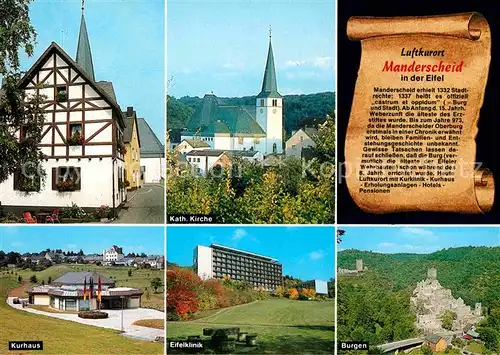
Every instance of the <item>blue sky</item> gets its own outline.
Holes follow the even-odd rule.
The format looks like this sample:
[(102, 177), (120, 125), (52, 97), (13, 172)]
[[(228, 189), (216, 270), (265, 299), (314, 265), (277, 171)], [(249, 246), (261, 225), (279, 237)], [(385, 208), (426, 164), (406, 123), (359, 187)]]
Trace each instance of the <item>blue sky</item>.
[(127, 254), (132, 252), (159, 255), (163, 255), (164, 247), (164, 228), (160, 226), (156, 227), (110, 226), (48, 226), (0, 226), (0, 249), (5, 252), (14, 251), (21, 253), (30, 252), (39, 252), (48, 248), (53, 249), (61, 249), (65, 251), (77, 251), (81, 249), (86, 253), (101, 253), (112, 245), (116, 245), (123, 248), (123, 252)]
[(339, 251), (352, 248), (362, 250), (386, 253), (431, 253), (435, 251), (451, 247), (470, 246), (500, 246), (500, 228), (490, 227), (466, 227), (462, 226), (458, 227), (341, 227), (338, 228), (346, 231), (343, 237), (343, 241), (339, 245)]
[(272, 40), (278, 83), (278, 89), (281, 94), (295, 94), (334, 91), (335, 25), (335, 2), (331, 0), (315, 0), (311, 1), (297, 0), (195, 0), (169, 0), (167, 7), (168, 28), (167, 33), (167, 74), (170, 79), (168, 94), (178, 97), (185, 96), (201, 96), (212, 91), (219, 97), (234, 97), (258, 94), (261, 88), (268, 47), (269, 26), (272, 25)]
[(276, 227), (272, 226), (260, 227), (255, 227), (167, 227), (167, 260), (183, 266), (192, 265), (193, 250), (196, 245), (209, 246), (213, 243), (219, 244), (275, 258), (283, 265), (283, 275), (291, 275), (304, 280), (315, 279), (327, 280), (334, 276), (334, 227)]
[[(85, 17), (91, 45), (96, 80), (104, 80), (113, 82), (118, 101), (123, 111), (128, 106), (134, 106), (139, 116), (145, 118), (161, 140), (164, 135), (164, 125), (165, 58), (164, 54), (165, 44), (165, 6), (163, 0), (123, 0), (117, 1), (85, 0)], [(30, 7), (30, 17), (38, 35), (34, 56), (29, 58), (22, 52), (22, 70), (28, 70), (49, 45), (53, 41), (57, 43), (75, 60), (81, 16), (81, 0), (35, 0)]]

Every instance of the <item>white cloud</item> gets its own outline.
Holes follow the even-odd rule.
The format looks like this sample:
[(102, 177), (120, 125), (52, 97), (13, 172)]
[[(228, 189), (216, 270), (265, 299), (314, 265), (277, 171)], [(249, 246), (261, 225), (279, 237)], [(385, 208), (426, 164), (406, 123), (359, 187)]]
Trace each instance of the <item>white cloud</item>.
[(333, 58), (331, 57), (317, 57), (312, 60), (312, 66), (324, 69), (333, 69)]
[(314, 260), (312, 261), (323, 259), (325, 255), (325, 252), (322, 250), (317, 250), (310, 253), (309, 252), (309, 256), (310, 260)]
[(237, 228), (233, 233), (232, 238), (233, 241), (237, 241), (242, 239), (243, 238), (248, 235), (247, 231), (241, 228)]
[(304, 60), (287, 60), (284, 65), (286, 67), (294, 67), (306, 64), (307, 62)]
[(222, 67), (226, 69), (237, 70), (241, 70), (245, 69), (245, 63), (243, 62), (227, 62), (222, 65)]
[(288, 69), (300, 68), (302, 69), (307, 67), (308, 68), (326, 69), (330, 70), (334, 68), (334, 61), (332, 57), (318, 57), (314, 58), (310, 58), (303, 60), (288, 59), (284, 64), (284, 67)]
[(433, 231), (426, 229), (422, 228), (410, 227), (404, 227), (406, 228), (402, 228), (401, 232), (405, 238), (413, 241), (428, 242), (434, 242), (437, 240), (437, 236), (435, 235)]

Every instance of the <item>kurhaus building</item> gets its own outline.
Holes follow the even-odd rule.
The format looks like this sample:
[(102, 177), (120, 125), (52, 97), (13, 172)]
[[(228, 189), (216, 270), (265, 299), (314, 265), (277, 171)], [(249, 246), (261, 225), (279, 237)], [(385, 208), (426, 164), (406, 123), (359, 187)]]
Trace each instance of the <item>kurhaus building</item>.
[[(123, 136), (125, 127), (122, 111), (117, 102), (112, 82), (106, 81), (96, 81), (89, 38), (83, 12), (75, 60), (53, 41), (20, 81), (20, 86), (29, 96), (37, 93), (44, 96), (42, 107), (45, 119), (39, 146), (44, 158), (42, 167), (46, 174), (45, 184), (38, 175), (35, 181), (19, 172), (0, 184), (1, 205), (15, 211), (25, 211), (27, 207), (33, 210), (43, 208), (59, 208), (74, 203), (81, 207), (94, 208), (106, 205), (112, 208), (118, 208), (127, 199), (124, 187), (124, 161)], [(29, 133), (20, 128), (16, 133), (16, 138), (23, 141)], [(33, 184), (38, 187), (33, 192)]]
[(90, 284), (90, 280), (93, 279), (93, 294), (90, 300), (90, 309), (98, 309), (97, 299), (98, 281), (100, 276), (102, 290), (101, 295), (102, 299), (100, 309), (117, 309), (139, 308), (141, 305), (141, 298), (143, 291), (139, 289), (124, 287), (115, 287), (115, 281), (108, 278), (95, 272), (69, 272), (64, 274), (49, 285), (35, 286), (28, 290), (29, 299), (29, 303), (35, 305), (43, 305), (65, 311), (78, 311), (82, 309), (84, 290), (87, 291), (87, 300), (89, 300)]
[(243, 281), (255, 287), (262, 287), (269, 292), (275, 290), (277, 286), (282, 286), (282, 266), (277, 259), (253, 253), (216, 244), (213, 244), (209, 247), (198, 245), (194, 250), (194, 258), (193, 262), (198, 276), (203, 279), (221, 279), (225, 276), (237, 281)]

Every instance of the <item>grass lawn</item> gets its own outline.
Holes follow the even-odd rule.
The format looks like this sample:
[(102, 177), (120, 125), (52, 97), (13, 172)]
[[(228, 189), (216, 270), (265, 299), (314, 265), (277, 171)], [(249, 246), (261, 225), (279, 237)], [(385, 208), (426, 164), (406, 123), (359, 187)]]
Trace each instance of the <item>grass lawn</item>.
[(0, 354), (9, 354), (25, 355), (33, 353), (20, 351), (8, 352), (8, 341), (17, 340), (42, 340), (44, 345), (44, 350), (36, 352), (47, 354), (120, 354), (163, 354), (163, 344), (144, 341), (134, 340), (120, 335), (118, 331), (90, 326), (54, 318), (33, 314), (12, 308), (6, 304), (4, 297), (8, 290), (18, 286), (17, 280), (13, 278), (0, 276)]
[(76, 314), (79, 312), (75, 311), (64, 311), (56, 309), (46, 305), (28, 305), (27, 307), (41, 311), (50, 313), (67, 314)]
[(470, 341), (469, 345), (468, 345), (463, 349), (470, 352), (482, 354), (486, 352), (486, 349), (484, 345), (475, 341)]
[(29, 281), (30, 277), (35, 274), (39, 283), (43, 281), (48, 282), (49, 277), (54, 280), (66, 272), (87, 271), (93, 271), (95, 270), (116, 281), (116, 287), (131, 287), (140, 288), (144, 291), (149, 290), (149, 300), (145, 292), (141, 300), (143, 307), (152, 308), (159, 310), (164, 311), (164, 297), (163, 288), (157, 290), (155, 294), (150, 283), (153, 278), (158, 277), (164, 281), (164, 270), (150, 269), (138, 269), (130, 268), (132, 271), (132, 277), (128, 276), (129, 267), (112, 267), (98, 266), (90, 264), (85, 265), (77, 264), (59, 264), (38, 272), (34, 272), (29, 269), (24, 270), (15, 268), (3, 271), (0, 271), (0, 277), (5, 275), (9, 272), (14, 272), (14, 275), (9, 275), (16, 278), (20, 275), (24, 281)]
[[(251, 350), (247, 348), (241, 348), (239, 352), (258, 354), (332, 354), (334, 350), (334, 302), (296, 301), (285, 299), (269, 299), (234, 307), (221, 310), (204, 318), (185, 322), (167, 322), (167, 339), (185, 338), (189, 335), (202, 335), (203, 328), (211, 327), (238, 326), (242, 332), (257, 333), (257, 347)], [(176, 352), (169, 350), (169, 354)]]

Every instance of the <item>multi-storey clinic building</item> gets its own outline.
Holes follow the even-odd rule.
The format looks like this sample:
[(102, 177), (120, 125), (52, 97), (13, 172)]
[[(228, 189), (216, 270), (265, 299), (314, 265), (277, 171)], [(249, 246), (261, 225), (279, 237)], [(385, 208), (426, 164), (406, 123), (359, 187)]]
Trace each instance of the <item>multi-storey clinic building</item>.
[(255, 287), (261, 286), (268, 291), (271, 291), (282, 285), (282, 266), (277, 259), (256, 254), (216, 244), (213, 244), (209, 247), (199, 245), (194, 248), (193, 263), (197, 273), (202, 279), (221, 279), (225, 276), (229, 277), (233, 280), (243, 281)]

